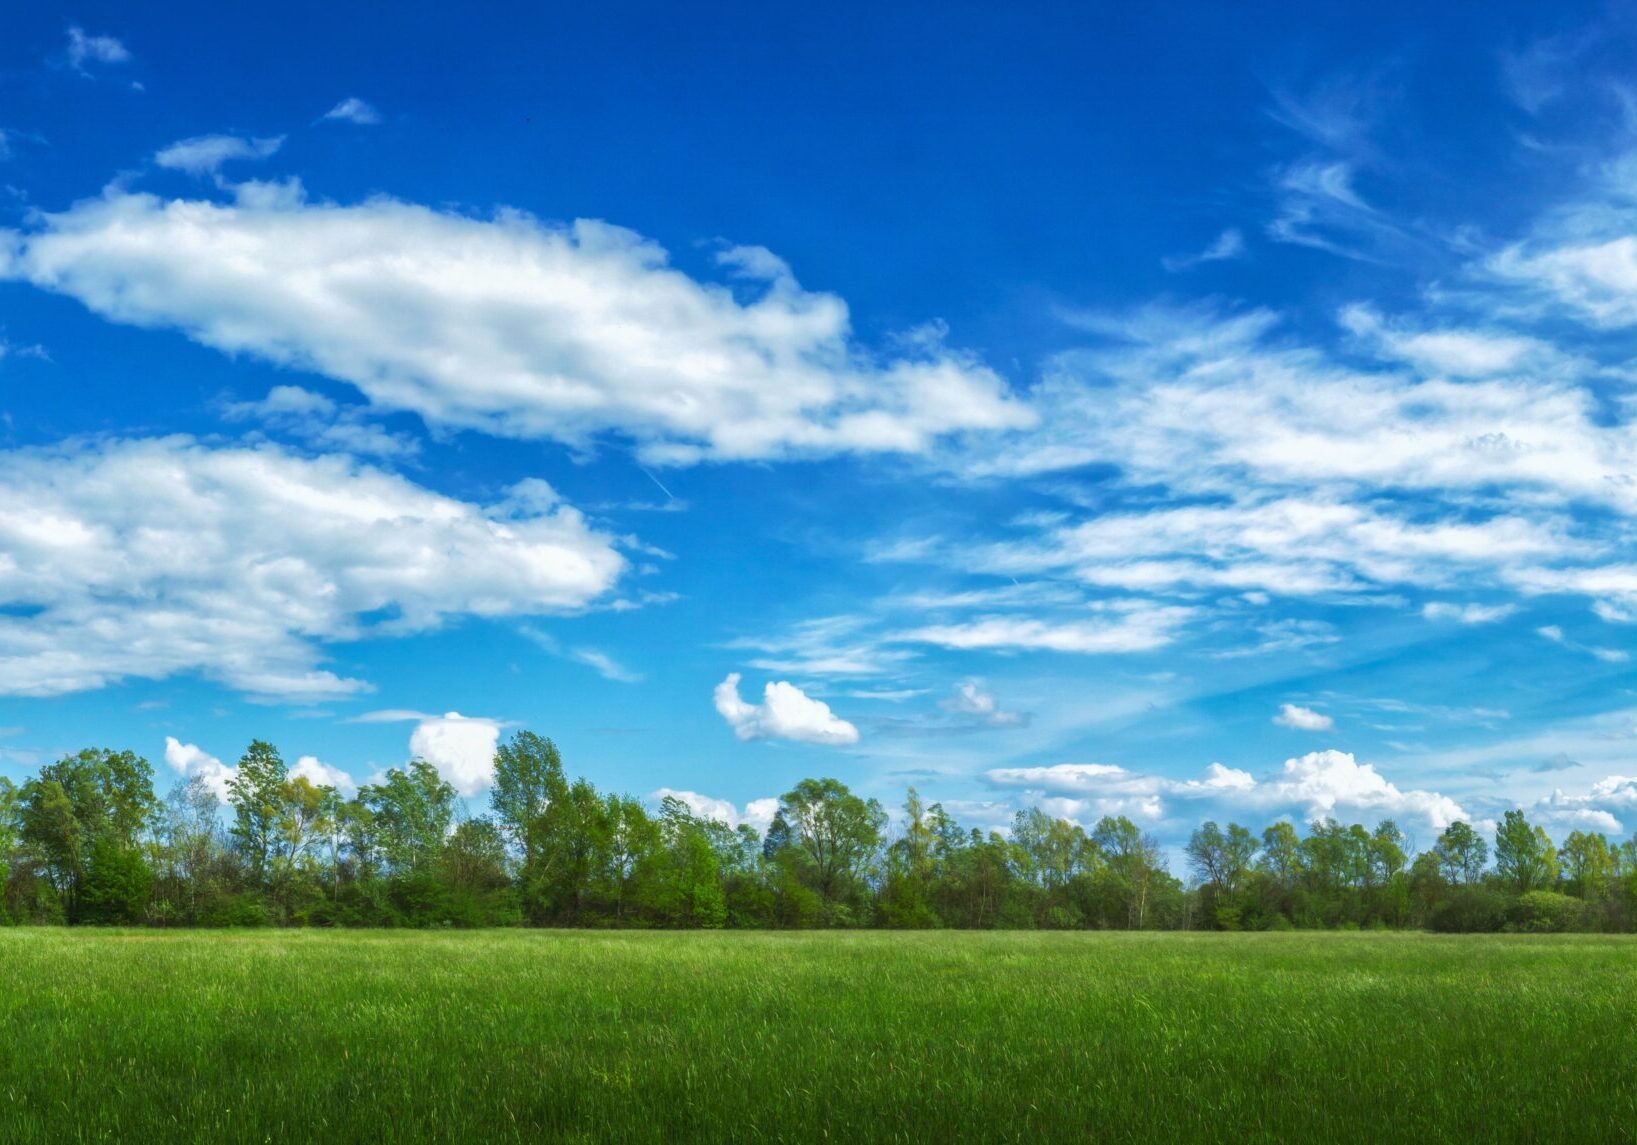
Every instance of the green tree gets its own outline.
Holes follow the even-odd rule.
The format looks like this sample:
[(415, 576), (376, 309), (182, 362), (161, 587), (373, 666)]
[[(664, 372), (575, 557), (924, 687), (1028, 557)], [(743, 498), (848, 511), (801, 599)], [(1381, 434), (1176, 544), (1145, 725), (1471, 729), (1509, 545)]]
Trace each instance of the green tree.
[(1588, 902), (1599, 902), (1606, 898), (1615, 876), (1615, 855), (1604, 835), (1576, 830), (1567, 835), (1561, 853), (1561, 860), (1571, 893)]
[(1302, 873), (1302, 855), (1299, 835), (1294, 825), (1286, 820), (1280, 820), (1263, 831), (1259, 868), (1282, 890), (1287, 891), (1294, 887)]
[(266, 886), (271, 878), (286, 809), (287, 768), (277, 749), (265, 741), (253, 740), (239, 760), (237, 770), (228, 783), (229, 799), (234, 809), (232, 836), (247, 865), (253, 884), (258, 887)]
[(381, 861), (391, 873), (404, 875), (431, 869), (443, 855), (445, 843), (454, 819), (456, 791), (429, 762), (415, 758), (404, 767), (388, 769), (380, 783), (364, 786), (357, 797), (370, 814), (373, 831), (373, 845)]
[(781, 798), (778, 812), (790, 829), (811, 884), (827, 905), (832, 906), (851, 891), (881, 847), (887, 817), (877, 801), (856, 796), (844, 784), (832, 778), (803, 780)]
[(9, 884), (12, 857), (17, 846), (18, 833), (17, 826), (17, 789), (8, 779), (0, 776), (0, 926), (9, 921), (5, 892)]
[(559, 751), (552, 741), (527, 730), (520, 730), (496, 751), (494, 787), (491, 792), (491, 804), (500, 826), (520, 853), (525, 871), (535, 864), (540, 846), (538, 827), (551, 804), (566, 797), (568, 788)]
[(1148, 925), (1151, 907), (1160, 882), (1160, 854), (1158, 842), (1124, 816), (1105, 817), (1094, 826), (1091, 837), (1105, 857), (1106, 869), (1124, 909), (1123, 925), (1133, 929), (1142, 929)]
[(216, 792), (202, 776), (194, 775), (178, 783), (167, 797), (158, 822), (161, 862), (156, 878), (167, 908), (162, 921), (197, 923), (204, 900), (216, 890), (214, 883), (223, 859), (223, 843), (219, 817), (220, 803)]
[(92, 856), (100, 847), (105, 868), (111, 868), (115, 852), (134, 852), (157, 804), (152, 789), (152, 769), (146, 760), (130, 752), (88, 749), (42, 767), (37, 776), (25, 782), (17, 797), (21, 844), (45, 872), (49, 883), (60, 897), (70, 921), (80, 921), (81, 896), (90, 875)]
[(140, 923), (143, 919), (153, 894), (154, 878), (152, 870), (139, 848), (120, 845), (116, 838), (104, 835), (92, 844), (78, 902), (78, 921), (95, 924), (114, 925)]
[(685, 803), (669, 795), (662, 800), (657, 821), (657, 848), (647, 862), (644, 898), (660, 922), (668, 926), (714, 928), (723, 926), (727, 917), (727, 902), (722, 877), (722, 857), (714, 843), (706, 821), (696, 817)]
[(1215, 821), (1207, 821), (1192, 833), (1185, 849), (1190, 866), (1197, 878), (1217, 889), (1222, 895), (1230, 897), (1238, 893), (1252, 867), (1258, 846), (1252, 832), (1237, 824), (1230, 824), (1225, 832)]
[(443, 872), (449, 891), (449, 915), (462, 925), (489, 926), (515, 921), (516, 910), (506, 865), (505, 837), (497, 824), (489, 818), (482, 817), (458, 823), (450, 834), (444, 849)]
[(1495, 834), (1495, 857), (1498, 876), (1520, 893), (1550, 889), (1557, 880), (1558, 869), (1556, 849), (1543, 829), (1529, 824), (1521, 810), (1506, 811)]
[(1433, 852), (1437, 857), (1443, 876), (1452, 884), (1464, 885), (1478, 882), (1488, 861), (1488, 848), (1483, 838), (1466, 822), (1457, 820), (1446, 827), (1435, 843)]

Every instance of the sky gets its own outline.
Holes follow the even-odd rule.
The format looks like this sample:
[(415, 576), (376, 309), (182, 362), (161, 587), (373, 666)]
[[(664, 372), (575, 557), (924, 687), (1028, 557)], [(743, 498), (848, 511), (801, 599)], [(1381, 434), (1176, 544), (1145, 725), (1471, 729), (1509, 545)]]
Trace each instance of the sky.
[(1637, 11), (1600, 5), (654, 5), (617, 2), (468, 11), (440, 3), (391, 6), (30, 4), (0, 20), (0, 777), (87, 746), (129, 747), (153, 760), (160, 788), (197, 773), (221, 786), (251, 738), (272, 740), (301, 774), (348, 789), (420, 755), (482, 810), (495, 740), (524, 727), (555, 738), (571, 771), (648, 799), (679, 792), (705, 814), (760, 824), (796, 779), (831, 775), (892, 807), (909, 785), (986, 829), (1032, 803), (1084, 823), (1124, 813), (1172, 846), (1201, 820), (1393, 819), (1423, 848), (1454, 818), (1486, 824), (1516, 806), (1553, 832), (1636, 830), (1637, 407)]

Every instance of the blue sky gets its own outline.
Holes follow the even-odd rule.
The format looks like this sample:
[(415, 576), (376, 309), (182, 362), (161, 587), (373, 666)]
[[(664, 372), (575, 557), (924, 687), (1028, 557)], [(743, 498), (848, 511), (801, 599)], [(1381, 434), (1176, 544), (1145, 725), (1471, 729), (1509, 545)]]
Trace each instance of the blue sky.
[(797, 777), (829, 774), (894, 804), (908, 782), (985, 826), (1034, 801), (1081, 821), (1124, 812), (1173, 842), (1201, 818), (1395, 817), (1423, 846), (1452, 817), (1485, 821), (1518, 804), (1554, 830), (1637, 828), (1637, 717), (1629, 655), (1637, 612), (1637, 431), (1632, 424), (1637, 287), (1637, 21), (1620, 7), (1191, 7), (923, 6), (525, 8), (476, 21), (444, 4), (337, 13), (332, 5), (173, 5), (161, 16), (90, 3), (7, 13), (0, 72), (0, 775), (87, 744), (130, 746), (153, 758), (162, 783), (194, 770), (221, 777), (252, 736), (270, 739), (310, 774), (346, 785), (423, 753), (481, 807), (493, 738), (523, 725), (557, 738), (572, 768), (615, 790), (683, 792), (714, 814), (757, 821)]

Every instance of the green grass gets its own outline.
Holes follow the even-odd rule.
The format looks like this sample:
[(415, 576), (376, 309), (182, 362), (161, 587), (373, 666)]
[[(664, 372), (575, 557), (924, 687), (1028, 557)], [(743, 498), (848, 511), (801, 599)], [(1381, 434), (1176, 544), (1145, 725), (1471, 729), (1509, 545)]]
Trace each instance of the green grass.
[(119, 932), (0, 930), (0, 1140), (541, 1140), (1199, 1140), (1631, 1140), (1637, 1131), (1637, 941), (1622, 938), (1341, 934), (1194, 935), (1041, 933)]

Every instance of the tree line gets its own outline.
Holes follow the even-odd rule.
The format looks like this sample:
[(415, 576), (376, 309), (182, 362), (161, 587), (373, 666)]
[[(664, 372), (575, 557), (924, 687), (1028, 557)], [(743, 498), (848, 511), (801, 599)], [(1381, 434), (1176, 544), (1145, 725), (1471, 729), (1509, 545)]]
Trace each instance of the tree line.
[(1373, 828), (1323, 819), (1302, 832), (1283, 820), (1257, 834), (1238, 824), (1204, 823), (1185, 846), (1189, 883), (1171, 875), (1156, 839), (1123, 816), (1106, 816), (1089, 829), (1034, 808), (1019, 811), (1006, 833), (964, 827), (943, 807), (909, 790), (896, 828), (881, 805), (833, 779), (804, 779), (781, 797), (766, 832), (701, 816), (670, 796), (655, 809), (567, 774), (553, 741), (523, 730), (497, 748), (489, 811), (473, 817), (432, 765), (417, 759), (348, 796), (290, 772), (275, 747), (259, 740), (250, 744), (228, 784), (226, 809), (209, 780), (193, 775), (159, 799), (149, 762), (129, 751), (87, 750), (43, 766), (19, 786), (0, 777), (0, 923), (184, 926), (542, 926), (716, 928), (892, 927), (897, 928), (1234, 929), (1425, 927), (1441, 930), (1637, 930), (1637, 843), (1576, 831), (1559, 847), (1518, 811), (1507, 812), (1490, 844), (1466, 822), (1453, 823), (1420, 855), (1390, 819)]

